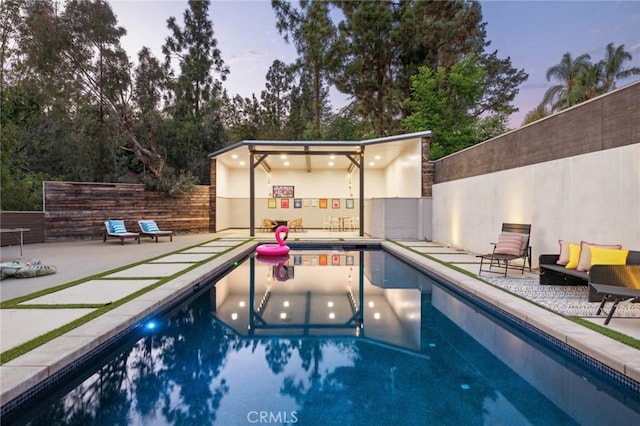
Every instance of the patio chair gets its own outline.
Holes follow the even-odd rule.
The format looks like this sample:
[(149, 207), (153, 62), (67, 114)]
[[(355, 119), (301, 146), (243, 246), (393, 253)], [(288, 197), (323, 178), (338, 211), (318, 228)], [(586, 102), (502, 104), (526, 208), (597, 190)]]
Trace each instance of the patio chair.
[(123, 220), (116, 220), (112, 219), (104, 222), (105, 227), (106, 229), (103, 238), (103, 242), (106, 242), (108, 238), (115, 238), (120, 239), (121, 245), (125, 245), (124, 244), (125, 239), (132, 239), (137, 240), (138, 244), (140, 244), (140, 233), (131, 232), (127, 231)]
[(275, 228), (277, 226), (277, 222), (274, 220), (266, 218), (262, 218), (260, 229), (261, 232), (272, 232)]
[(160, 230), (157, 224), (154, 220), (139, 220), (138, 223), (142, 235), (147, 236), (155, 240), (156, 244), (158, 242), (158, 238), (162, 236), (168, 236), (172, 242), (172, 237), (173, 231), (164, 230)]
[[(479, 275), (483, 272), (498, 273), (502, 273), (502, 271), (492, 271), (494, 267), (504, 269), (504, 276), (507, 276), (508, 269), (520, 269), (523, 275), (527, 261), (529, 264), (529, 271), (531, 271), (531, 248), (529, 244), (531, 228), (531, 224), (502, 223), (502, 233), (499, 235), (497, 243), (491, 243), (493, 249), (491, 253), (476, 256), (481, 259)], [(513, 261), (518, 259), (522, 259), (522, 266), (510, 266), (509, 262)], [(484, 261), (489, 261), (489, 269), (483, 269)]]
[(290, 231), (293, 231), (298, 232), (298, 231), (302, 232), (304, 231), (302, 218), (297, 218), (288, 222), (288, 227)]

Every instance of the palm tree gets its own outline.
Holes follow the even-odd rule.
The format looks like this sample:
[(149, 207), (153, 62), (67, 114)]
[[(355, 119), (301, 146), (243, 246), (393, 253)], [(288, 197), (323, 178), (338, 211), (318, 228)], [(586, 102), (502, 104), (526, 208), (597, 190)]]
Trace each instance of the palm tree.
[(563, 55), (560, 64), (555, 65), (548, 69), (546, 75), (548, 82), (553, 78), (559, 81), (560, 83), (549, 88), (546, 92), (543, 99), (543, 104), (549, 104), (552, 111), (560, 110), (572, 106), (579, 102), (582, 95), (578, 90), (578, 78), (579, 74), (591, 66), (589, 54), (583, 54), (572, 60), (571, 54), (568, 52)]
[(582, 69), (580, 71), (576, 77), (575, 88), (574, 90), (576, 103), (583, 102), (607, 92), (604, 81), (604, 65), (602, 60), (596, 64), (590, 64)]
[(603, 75), (603, 86), (604, 92), (616, 89), (616, 81), (622, 79), (635, 75), (640, 75), (640, 68), (634, 67), (627, 69), (622, 69), (625, 62), (632, 60), (632, 57), (630, 53), (624, 50), (624, 45), (621, 45), (615, 48), (613, 43), (609, 43), (606, 48), (605, 58), (600, 63)]

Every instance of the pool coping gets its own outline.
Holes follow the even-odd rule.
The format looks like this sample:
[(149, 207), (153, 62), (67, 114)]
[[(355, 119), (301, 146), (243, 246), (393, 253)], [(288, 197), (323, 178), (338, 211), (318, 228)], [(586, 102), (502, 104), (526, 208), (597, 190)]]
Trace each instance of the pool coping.
[(636, 349), (574, 322), (560, 315), (510, 293), (427, 258), (397, 244), (389, 242), (382, 242), (382, 247), (389, 252), (422, 269), (442, 277), (448, 282), (452, 284), (551, 337), (558, 340), (635, 381), (640, 383), (640, 351)]
[[(235, 248), (141, 296), (126, 303), (39, 347), (0, 366), (0, 379), (2, 383), (0, 398), (3, 413), (42, 391), (43, 383), (55, 382), (57, 377), (65, 375), (79, 364), (111, 342), (122, 337), (146, 319), (171, 306), (178, 300), (189, 296), (210, 278), (220, 273), (232, 263), (253, 251), (259, 242), (254, 240), (247, 240)], [(393, 242), (381, 240), (360, 241), (355, 240), (298, 242), (292, 243), (292, 247), (380, 247), (413, 265), (439, 276), (450, 283), (559, 341), (568, 345), (636, 382), (640, 382), (640, 351), (587, 328), (525, 300), (470, 276), (457, 271), (446, 265), (427, 258)]]

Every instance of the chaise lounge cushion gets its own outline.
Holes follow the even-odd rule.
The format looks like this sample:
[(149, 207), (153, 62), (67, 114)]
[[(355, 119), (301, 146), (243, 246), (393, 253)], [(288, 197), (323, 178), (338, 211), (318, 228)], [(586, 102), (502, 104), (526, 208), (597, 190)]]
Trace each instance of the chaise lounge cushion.
[(110, 220), (108, 221), (109, 225), (109, 232), (115, 234), (120, 234), (127, 233), (127, 231), (123, 220)]
[(140, 221), (140, 224), (144, 232), (148, 233), (152, 233), (160, 231), (158, 226), (155, 221)]
[(560, 272), (564, 274), (580, 278), (584, 280), (588, 280), (589, 276), (587, 272), (582, 271), (578, 271), (575, 269), (568, 269), (562, 265), (552, 264), (545, 264), (544, 269)]

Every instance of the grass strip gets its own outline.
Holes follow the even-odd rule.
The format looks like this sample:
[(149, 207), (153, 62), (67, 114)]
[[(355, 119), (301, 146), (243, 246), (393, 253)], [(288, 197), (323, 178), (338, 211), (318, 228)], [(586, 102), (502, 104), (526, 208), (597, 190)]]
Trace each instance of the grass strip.
[[(10, 300), (0, 305), (0, 309), (32, 309), (41, 308), (52, 309), (75, 308), (90, 308), (97, 307), (96, 311), (90, 313), (58, 328), (50, 331), (18, 346), (0, 353), (0, 365), (18, 357), (78, 327), (148, 292), (165, 284), (170, 281), (195, 269), (233, 250), (251, 240), (245, 240), (225, 250), (203, 260), (195, 263), (190, 267), (162, 279), (157, 282), (128, 295), (123, 298), (108, 304), (94, 305), (59, 305), (16, 305), (22, 302), (96, 279), (102, 276), (128, 269), (168, 255), (166, 254), (118, 268), (99, 274), (47, 289), (22, 297)], [(201, 243), (188, 248), (199, 247)], [(174, 254), (185, 249), (169, 253)], [(203, 243), (207, 244), (218, 239)]]

